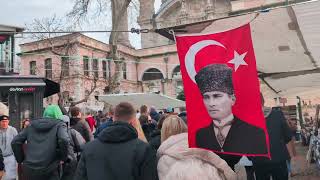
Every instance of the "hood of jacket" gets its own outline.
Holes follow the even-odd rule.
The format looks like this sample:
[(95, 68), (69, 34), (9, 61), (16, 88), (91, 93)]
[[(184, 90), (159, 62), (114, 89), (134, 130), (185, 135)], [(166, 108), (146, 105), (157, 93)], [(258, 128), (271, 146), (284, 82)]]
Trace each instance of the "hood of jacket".
[(43, 114), (43, 117), (46, 118), (60, 119), (60, 118), (63, 114), (61, 110), (58, 105), (49, 105), (45, 110)]
[(42, 118), (40, 119), (36, 119), (31, 121), (30, 126), (34, 128), (37, 131), (48, 131), (60, 123), (64, 123), (63, 122), (62, 120), (59, 120), (51, 118)]
[[(213, 152), (202, 149), (196, 148), (189, 148), (188, 145), (188, 134), (186, 133), (180, 133), (182, 134), (175, 135), (168, 138), (167, 140), (162, 143), (157, 152), (157, 156), (159, 159), (164, 156), (169, 156), (170, 158), (169, 159), (176, 161), (190, 159), (195, 159), (199, 160), (204, 163), (207, 163), (216, 168), (224, 178), (230, 180), (234, 180), (236, 179), (236, 175), (234, 171), (230, 168), (226, 162)], [(164, 164), (172, 164), (168, 162)], [(168, 161), (168, 158), (163, 159)], [(159, 169), (159, 164), (158, 167)]]
[(134, 127), (129, 124), (125, 122), (122, 122), (118, 121), (111, 124), (100, 133), (99, 132), (98, 138), (100, 141), (110, 143), (118, 143), (130, 141), (130, 140), (138, 138), (138, 136), (137, 132)]

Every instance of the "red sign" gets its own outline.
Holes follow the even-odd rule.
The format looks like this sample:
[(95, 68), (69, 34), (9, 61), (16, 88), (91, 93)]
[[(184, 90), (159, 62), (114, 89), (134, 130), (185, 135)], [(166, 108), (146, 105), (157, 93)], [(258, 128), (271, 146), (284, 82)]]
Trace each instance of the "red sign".
[(7, 40), (7, 38), (10, 36), (6, 35), (0, 35), (0, 43), (2, 43)]

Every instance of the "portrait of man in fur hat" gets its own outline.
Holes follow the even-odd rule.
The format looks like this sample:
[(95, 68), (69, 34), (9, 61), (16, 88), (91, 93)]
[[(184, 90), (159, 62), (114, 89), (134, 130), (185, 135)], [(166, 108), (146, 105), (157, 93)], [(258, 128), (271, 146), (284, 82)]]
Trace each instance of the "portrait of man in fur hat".
[[(208, 113), (212, 120), (211, 124), (209, 126), (199, 129), (196, 134), (196, 143), (197, 147), (212, 150), (219, 154), (219, 152), (228, 152), (242, 154), (264, 154), (268, 153), (265, 141), (260, 141), (266, 139), (263, 129), (253, 126), (242, 120), (232, 113), (232, 107), (236, 102), (236, 98), (233, 86), (232, 75), (232, 69), (225, 64), (210, 64), (200, 70), (195, 77), (195, 80), (202, 96), (204, 105)], [(231, 156), (224, 158), (231, 167), (238, 162), (241, 157), (241, 155), (234, 159), (225, 159)]]

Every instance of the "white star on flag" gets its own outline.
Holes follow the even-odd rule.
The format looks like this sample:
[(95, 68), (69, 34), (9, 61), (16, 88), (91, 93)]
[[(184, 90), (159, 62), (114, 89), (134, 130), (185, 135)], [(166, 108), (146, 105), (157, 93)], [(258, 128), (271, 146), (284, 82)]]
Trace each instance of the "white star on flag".
[(244, 53), (240, 55), (239, 54), (238, 52), (234, 51), (234, 58), (227, 63), (234, 64), (235, 69), (235, 73), (240, 66), (241, 65), (249, 65), (244, 61), (245, 55), (246, 57), (247, 52)]

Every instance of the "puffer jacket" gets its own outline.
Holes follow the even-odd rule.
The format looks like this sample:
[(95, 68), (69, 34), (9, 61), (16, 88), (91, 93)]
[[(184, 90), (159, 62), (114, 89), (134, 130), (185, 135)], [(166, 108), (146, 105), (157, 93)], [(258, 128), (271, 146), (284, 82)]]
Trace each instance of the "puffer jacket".
[(176, 135), (172, 136), (162, 143), (157, 153), (157, 157), (159, 158), (158, 166), (157, 166), (159, 178), (161, 180), (213, 180), (236, 180), (236, 175), (224, 160), (214, 153), (206, 150), (188, 147), (188, 137), (187, 133), (183, 133)]
[[(63, 121), (55, 119), (45, 118), (40, 119), (32, 120), (30, 125), (16, 136), (11, 143), (14, 154), (18, 163), (22, 163), (23, 161), (23, 166), (31, 171), (41, 174), (46, 174), (56, 170), (58, 168), (60, 161), (67, 161), (70, 147), (70, 138), (67, 131), (67, 126)], [(24, 153), (23, 146), (26, 141), (29, 142), (25, 146), (25, 151)]]

